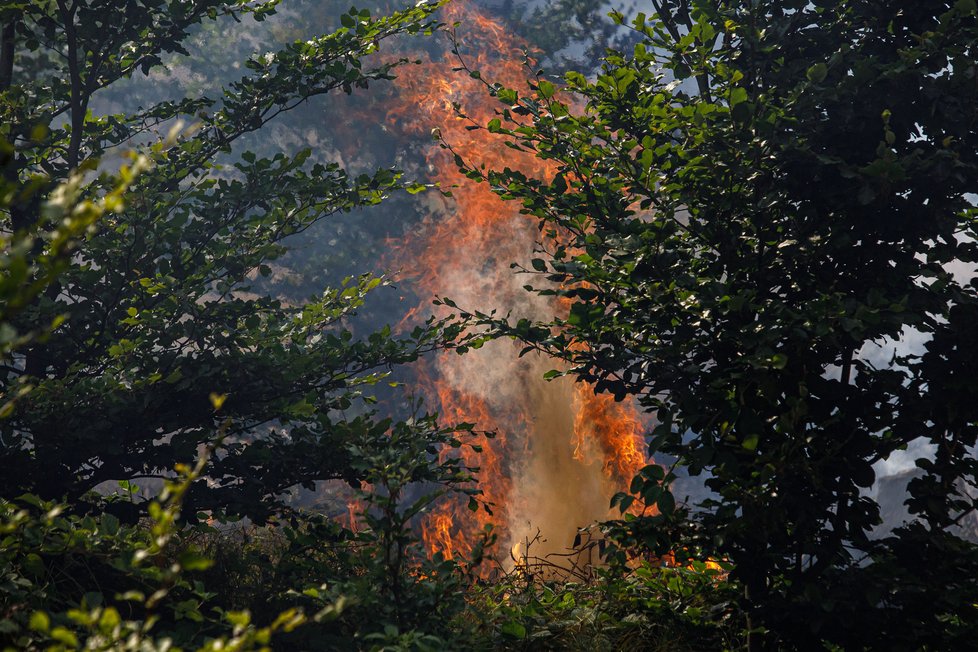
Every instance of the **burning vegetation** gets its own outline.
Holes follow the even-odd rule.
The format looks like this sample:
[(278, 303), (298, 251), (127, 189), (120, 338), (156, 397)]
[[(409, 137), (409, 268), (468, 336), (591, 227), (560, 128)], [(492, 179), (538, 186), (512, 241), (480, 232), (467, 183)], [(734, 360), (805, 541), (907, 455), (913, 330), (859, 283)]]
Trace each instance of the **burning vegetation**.
[[(502, 339), (461, 356), (444, 351), (425, 365), (424, 380), (445, 422), (471, 422), (494, 433), (477, 451), (471, 447), (445, 454), (461, 454), (469, 466), (476, 467), (484, 508), (472, 513), (463, 505), (447, 503), (424, 518), (423, 535), (431, 553), (466, 558), (486, 525), (492, 525), (505, 552), (534, 539), (533, 555), (567, 555), (579, 529), (618, 515), (609, 509), (611, 496), (627, 488), (633, 476), (647, 463), (642, 420), (630, 403), (615, 403), (611, 396), (596, 395), (589, 385), (560, 377), (545, 381), (547, 372), (561, 364), (533, 351), (520, 356), (519, 345)], [(457, 160), (476, 161), (491, 169), (514, 168), (533, 178), (552, 178), (554, 170), (528, 152), (513, 150), (481, 127), (497, 117), (500, 104), (487, 96), (486, 80), (509, 87), (525, 86), (528, 70), (522, 45), (507, 27), (469, 2), (455, 2), (445, 8), (445, 22), (460, 23), (449, 48), (400, 73), (397, 95), (388, 115), (393, 128), (412, 135), (435, 135), (425, 154), (432, 181), (452, 195), (436, 205), (417, 235), (400, 244), (396, 262), (426, 300), (417, 310), (421, 313), (431, 297), (447, 297), (463, 310), (504, 313), (538, 322), (566, 310), (556, 298), (535, 297), (524, 290), (526, 278), (510, 267), (527, 268), (540, 238), (536, 224), (483, 185), (469, 182), (459, 170)]]
[[(973, 330), (978, 318), (978, 7), (974, 1), (651, 0), (644, 15), (628, 0), (601, 25), (606, 3), (587, 0), (414, 0), (378, 16), (336, 0), (0, 1), (0, 650), (372, 650), (972, 649), (978, 637), (978, 353)], [(558, 77), (538, 70), (515, 31), (548, 49), (552, 62), (587, 52), (594, 64)], [(393, 280), (378, 268), (400, 270), (401, 302), (381, 300)]]

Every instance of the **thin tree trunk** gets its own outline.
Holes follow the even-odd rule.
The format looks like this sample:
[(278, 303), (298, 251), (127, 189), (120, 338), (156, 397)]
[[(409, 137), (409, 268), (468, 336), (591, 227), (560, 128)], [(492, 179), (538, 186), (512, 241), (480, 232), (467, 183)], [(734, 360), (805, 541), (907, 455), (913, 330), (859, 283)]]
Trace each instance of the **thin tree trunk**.
[(11, 86), (13, 79), (13, 68), (15, 53), (17, 19), (11, 19), (8, 23), (4, 24), (0, 36), (0, 92), (7, 90)]
[(78, 166), (88, 99), (82, 79), (79, 67), (79, 54), (75, 24), (75, 4), (68, 6), (65, 0), (57, 0), (64, 26), (67, 45), (67, 58), (70, 86), (70, 110), (71, 128), (70, 139), (66, 159), (69, 169), (73, 169)]

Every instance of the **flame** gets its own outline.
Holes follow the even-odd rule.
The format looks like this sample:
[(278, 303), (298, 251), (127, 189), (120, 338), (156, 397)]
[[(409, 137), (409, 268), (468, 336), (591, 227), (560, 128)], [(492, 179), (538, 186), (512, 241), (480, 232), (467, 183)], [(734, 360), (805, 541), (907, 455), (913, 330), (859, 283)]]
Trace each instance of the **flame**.
[[(631, 403), (615, 403), (610, 396), (596, 395), (590, 386), (563, 377), (547, 383), (542, 376), (561, 363), (532, 353), (521, 358), (512, 342), (497, 341), (461, 357), (449, 351), (436, 357), (424, 371), (445, 423), (462, 420), (496, 432), (479, 453), (465, 448), (451, 452), (478, 469), (484, 502), (492, 506), (492, 515), (449, 504), (426, 517), (421, 530), (430, 552), (450, 557), (467, 557), (484, 525), (493, 524), (512, 560), (529, 553), (520, 542), (534, 540), (534, 556), (567, 552), (579, 528), (617, 515), (609, 511), (610, 496), (622, 489), (647, 462), (640, 415)], [(472, 183), (458, 172), (453, 156), (494, 169), (517, 168), (530, 177), (551, 178), (556, 170), (531, 154), (506, 148), (500, 138), (469, 126), (488, 124), (501, 106), (489, 97), (483, 78), (516, 89), (526, 89), (527, 72), (522, 64), (523, 50), (506, 27), (481, 12), (475, 5), (460, 0), (446, 7), (445, 23), (461, 22), (458, 37), (466, 65), (481, 74), (474, 76), (452, 70), (458, 63), (449, 52), (431, 56), (420, 65), (400, 68), (399, 94), (387, 116), (392, 130), (414, 138), (426, 137), (436, 128), (435, 136), (452, 147), (452, 153), (433, 141), (424, 152), (432, 179), (453, 193), (451, 201), (431, 192), (426, 199), (430, 215), (419, 232), (397, 247), (397, 262), (423, 297), (448, 296), (465, 309), (492, 310), (543, 321), (567, 309), (559, 303), (524, 291), (525, 279), (510, 270), (511, 262), (527, 263), (539, 236), (535, 221), (519, 214), (513, 204), (501, 201), (485, 184)]]
[(422, 536), (428, 547), (428, 551), (432, 555), (440, 553), (444, 558), (455, 558), (455, 545), (452, 532), (452, 515), (446, 511), (440, 511), (429, 516), (422, 524)]
[(347, 503), (347, 525), (352, 532), (358, 532), (360, 528), (359, 525), (359, 515), (363, 513), (364, 506), (359, 500), (350, 498)]
[(575, 402), (576, 412), (573, 441), (575, 458), (585, 463), (597, 456), (605, 461), (604, 474), (618, 484), (629, 483), (631, 479), (647, 462), (642, 445), (644, 428), (631, 404), (615, 402), (612, 396), (605, 394), (595, 394), (592, 387), (584, 382), (576, 386)]

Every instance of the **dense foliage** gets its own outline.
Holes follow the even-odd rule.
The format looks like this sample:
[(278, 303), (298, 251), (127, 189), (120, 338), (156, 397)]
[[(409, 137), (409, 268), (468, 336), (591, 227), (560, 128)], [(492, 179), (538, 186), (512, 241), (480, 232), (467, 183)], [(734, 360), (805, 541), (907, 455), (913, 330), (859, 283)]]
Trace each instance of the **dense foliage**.
[[(978, 14), (974, 0), (929, 3), (815, 0), (651, 0), (653, 11), (612, 29), (599, 22), (600, 4), (568, 0), (502, 7), (561, 67), (610, 43), (597, 78), (568, 72), (565, 90), (537, 71), (529, 93), (486, 83), (501, 106), (486, 130), (553, 163), (555, 176), (541, 180), (456, 159), (472, 179), (488, 183), (541, 223), (534, 292), (559, 296), (566, 312), (545, 323), (512, 322), (483, 310), (427, 322), (406, 336), (364, 326), (354, 315), (386, 278), (360, 275), (308, 299), (280, 292), (288, 240), (333, 217), (424, 189), (393, 168), (353, 174), (323, 152), (266, 140), (274, 122), (323, 100), (391, 81), (406, 60), (389, 42), (434, 31), (436, 1), (378, 17), (355, 9), (287, 26), (290, 44), (246, 58), (235, 82), (162, 83), (165, 100), (134, 89), (146, 109), (124, 100), (133, 80), (221, 34), (229, 23), (274, 20), (276, 0), (0, 1), (0, 597), (0, 647), (19, 649), (737, 649), (964, 649), (978, 632), (978, 549), (968, 528), (978, 510), (978, 385), (972, 377), (978, 260)], [(443, 451), (475, 444), (471, 425), (445, 427), (410, 400), (375, 413), (375, 390), (393, 368), (436, 348), (473, 346), (504, 335), (570, 363), (565, 372), (643, 407), (658, 420), (649, 441), (662, 466), (648, 466), (614, 502), (626, 516), (605, 528), (610, 565), (571, 582), (554, 581), (524, 558), (489, 582), (475, 574), (491, 530), (468, 561), (428, 557), (412, 526), (444, 494), (460, 493), (480, 509), (473, 471)], [(879, 473), (901, 453), (916, 459), (906, 487), (909, 521), (881, 527)], [(679, 471), (705, 479), (709, 499), (680, 505), (670, 488)], [(292, 510), (285, 499), (298, 488), (316, 488), (326, 515)], [(489, 329), (475, 336), (462, 329), (475, 316)], [(219, 46), (224, 59), (242, 53), (238, 42)]]
[[(571, 374), (621, 398), (632, 395), (657, 418), (651, 450), (705, 480), (713, 496), (693, 509), (677, 505), (667, 486), (674, 476), (652, 466), (617, 501), (624, 510), (636, 500), (655, 510), (623, 523), (617, 534), (623, 544), (730, 559), (755, 628), (752, 643), (806, 648), (832, 644), (855, 649), (878, 645), (951, 650), (975, 636), (978, 550), (956, 526), (975, 509), (978, 386), (969, 370), (975, 351), (972, 327), (978, 304), (978, 214), (974, 206), (978, 168), (976, 57), (978, 21), (974, 2), (894, 2), (662, 0), (630, 25), (641, 40), (629, 53), (611, 51), (594, 82), (577, 73), (566, 74), (567, 96), (541, 75), (528, 94), (491, 86), (505, 107), (486, 128), (556, 164), (553, 179), (529, 179), (517, 170), (482, 171), (475, 160), (466, 169), (541, 221), (540, 255), (528, 273), (547, 277), (537, 291), (566, 297), (570, 312), (542, 325), (486, 318), (495, 329), (572, 363)], [(873, 491), (879, 464), (904, 450), (917, 457), (907, 503), (912, 520), (889, 534), (879, 532), (880, 512)]]
[[(289, 646), (445, 648), (452, 616), (462, 606), (457, 584), (464, 576), (457, 562), (425, 559), (408, 522), (447, 491), (477, 493), (460, 461), (432, 455), (438, 447), (459, 447), (470, 427), (442, 428), (427, 414), (400, 421), (375, 416), (363, 391), (393, 367), (435, 347), (450, 346), (460, 329), (452, 320), (430, 321), (405, 339), (394, 339), (389, 328), (355, 338), (350, 321), (366, 293), (386, 281), (366, 275), (297, 305), (256, 293), (247, 286), (283, 249), (281, 241), (329, 215), (378, 202), (404, 186), (396, 169), (352, 177), (334, 163), (311, 163), (309, 150), (265, 158), (234, 150), (234, 142), (309, 99), (390, 79), (402, 59), (365, 61), (389, 37), (427, 32), (436, 27), (427, 3), (379, 20), (354, 9), (340, 16), (341, 29), (247, 61), (248, 74), (226, 88), (221, 99), (179, 98), (130, 113), (93, 115), (93, 95), (180, 50), (189, 30), (206, 18), (264, 19), (278, 4), (245, 2), (75, 3), (0, 4), (2, 145), (0, 315), (2, 381), (0, 515), (0, 646), (54, 649), (265, 649), (274, 633)], [(283, 509), (283, 490), (341, 478), (355, 489), (345, 496), (364, 517), (359, 526)], [(272, 524), (260, 530), (243, 522), (217, 529), (202, 522), (242, 516)], [(249, 532), (271, 544), (256, 547), (228, 545)]]
[[(334, 163), (310, 163), (308, 150), (260, 158), (245, 151), (230, 159), (236, 141), (304, 102), (334, 91), (348, 92), (391, 77), (401, 59), (365, 61), (388, 37), (431, 30), (433, 4), (374, 20), (365, 12), (344, 13), (339, 31), (288, 45), (279, 51), (247, 60), (247, 74), (225, 88), (221, 98), (173, 98), (134, 112), (95, 116), (88, 110), (96, 94), (177, 50), (195, 24), (222, 15), (263, 19), (277, 3), (153, 2), (134, 10), (131, 4), (60, 2), (4, 5), (4, 136), (14, 149), (4, 159), (8, 183), (38, 187), (26, 197), (16, 193), (3, 217), (7, 232), (24, 232), (40, 222), (40, 201), (47, 189), (76, 170), (94, 170), (98, 160), (128, 146), (151, 145), (154, 165), (129, 188), (127, 202), (75, 247), (71, 266), (11, 323), (19, 332), (56, 319), (63, 322), (49, 337), (18, 350), (2, 373), (4, 395), (29, 384), (34, 390), (18, 401), (2, 424), (3, 495), (29, 490), (48, 497), (77, 499), (102, 484), (164, 477), (175, 461), (193, 459), (199, 446), (211, 440), (220, 421), (206, 398), (212, 393), (226, 394), (222, 415), (232, 419), (225, 444), (208, 469), (208, 483), (195, 483), (186, 498), (188, 511), (222, 510), (260, 520), (268, 517), (277, 496), (290, 487), (338, 477), (355, 483), (359, 476), (344, 450), (374, 427), (358, 399), (364, 386), (382, 378), (386, 369), (448, 342), (458, 330), (452, 323), (429, 323), (404, 340), (392, 338), (389, 329), (354, 338), (348, 321), (368, 292), (385, 281), (366, 275), (297, 305), (249, 291), (252, 280), (269, 272), (268, 263), (283, 252), (281, 241), (330, 215), (375, 203), (402, 186), (398, 171), (387, 169), (352, 177)], [(194, 124), (165, 143), (153, 143), (157, 129), (168, 129), (181, 117)], [(96, 178), (86, 192), (99, 193), (102, 182)]]

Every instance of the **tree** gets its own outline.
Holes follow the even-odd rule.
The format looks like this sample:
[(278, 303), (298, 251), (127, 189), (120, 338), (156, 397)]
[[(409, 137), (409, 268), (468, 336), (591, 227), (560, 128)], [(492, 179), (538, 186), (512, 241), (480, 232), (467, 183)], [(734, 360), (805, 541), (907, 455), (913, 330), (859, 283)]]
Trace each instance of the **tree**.
[[(180, 516), (184, 496), (204, 474), (231, 420), (223, 421), (214, 440), (203, 449), (193, 467), (178, 462), (156, 498), (148, 504), (148, 518), (125, 525), (110, 512), (116, 493), (80, 515), (75, 504), (61, 504), (29, 494), (0, 499), (0, 645), (22, 649), (48, 645), (112, 650), (139, 645), (146, 649), (191, 646), (200, 650), (265, 648), (273, 633), (280, 646), (309, 648), (361, 646), (391, 640), (415, 640), (442, 649), (466, 635), (453, 627), (455, 614), (464, 606), (460, 585), (466, 579), (458, 562), (425, 556), (411, 526), (413, 518), (446, 493), (479, 494), (460, 458), (438, 459), (431, 453), (432, 447), (459, 448), (470, 426), (440, 428), (434, 415), (398, 422), (388, 419), (363, 420), (341, 443), (349, 454), (351, 471), (366, 484), (355, 493), (363, 506), (363, 527), (353, 533), (346, 524), (322, 514), (292, 512), (273, 527), (223, 532), (200, 523), (189, 527)], [(23, 348), (51, 336), (60, 322), (33, 324), (31, 331), (17, 332), (12, 321), (71, 267), (73, 254), (109, 213), (124, 213), (127, 189), (151, 164), (150, 157), (130, 154), (131, 162), (112, 175), (102, 173), (97, 181), (105, 193), (86, 186), (82, 172), (54, 186), (40, 204), (39, 220), (29, 229), (4, 237), (0, 262), (0, 364), (11, 364)], [(34, 388), (25, 377), (0, 406), (0, 420), (9, 416)], [(0, 208), (40, 188), (20, 187), (0, 179)], [(213, 408), (220, 411), (227, 398), (212, 393)], [(247, 585), (259, 584), (259, 596), (247, 596)], [(254, 537), (254, 550), (241, 543)]]
[[(39, 3), (0, 3), (0, 106), (3, 137), (13, 145), (2, 159), (6, 189), (31, 188), (31, 192), (12, 192), (0, 213), (0, 227), (14, 238), (56, 227), (41, 220), (41, 207), (55, 186), (77, 172), (92, 179), (81, 196), (98, 196), (113, 187), (111, 177), (98, 175), (98, 162), (125, 148), (143, 147), (155, 164), (128, 189), (126, 200), (72, 251), (70, 264), (10, 321), (14, 331), (27, 332), (40, 324), (59, 324), (49, 335), (13, 352), (0, 377), (4, 397), (31, 386), (0, 426), (1, 496), (33, 491), (47, 497), (77, 499), (103, 483), (167, 476), (175, 461), (189, 461), (229, 418), (223, 450), (212, 460), (207, 480), (195, 483), (186, 499), (185, 516), (203, 508), (266, 519), (285, 489), (338, 477), (357, 484), (362, 474), (350, 463), (349, 448), (378, 427), (361, 397), (391, 366), (415, 359), (425, 351), (448, 345), (459, 330), (456, 323), (430, 321), (403, 340), (392, 337), (389, 329), (354, 338), (350, 320), (366, 293), (386, 280), (364, 275), (297, 306), (250, 291), (251, 281), (269, 272), (268, 262), (283, 253), (282, 240), (328, 216), (378, 202), (406, 185), (396, 169), (352, 177), (334, 163), (313, 161), (309, 150), (263, 158), (235, 150), (235, 142), (299, 105), (335, 91), (347, 92), (392, 78), (404, 59), (373, 57), (388, 38), (431, 31), (436, 3), (424, 3), (382, 19), (354, 9), (342, 16), (338, 32), (291, 43), (279, 51), (247, 60), (247, 74), (225, 88), (220, 101), (205, 97), (179, 98), (127, 113), (96, 115), (90, 110), (95, 96), (119, 81), (157, 66), (168, 53), (180, 52), (189, 31), (206, 18), (262, 19), (274, 12), (277, 2), (59, 0)], [(167, 143), (154, 136), (183, 118), (194, 123)], [(36, 282), (43, 267), (33, 263), (44, 252), (35, 246), (25, 260)], [(220, 417), (208, 398), (224, 396)]]
[[(620, 398), (633, 395), (658, 420), (650, 440), (653, 454), (672, 456), (692, 475), (703, 475), (714, 496), (695, 509), (677, 506), (667, 486), (674, 474), (650, 466), (616, 502), (657, 508), (623, 522), (618, 539), (663, 553), (710, 555), (731, 560), (755, 628), (751, 644), (821, 648), (823, 642), (856, 649), (882, 644), (951, 649), (974, 636), (976, 548), (954, 527), (975, 510), (978, 386), (969, 371), (976, 352), (971, 329), (978, 305), (976, 208), (978, 153), (975, 52), (978, 28), (974, 1), (940, 2), (662, 0), (631, 24), (642, 41), (628, 54), (611, 51), (593, 83), (576, 72), (565, 75), (567, 97), (539, 72), (530, 94), (492, 86), (503, 107), (487, 129), (555, 164), (553, 179), (528, 178), (517, 170), (483, 171), (476, 162), (463, 162), (470, 177), (487, 182), (541, 222), (540, 255), (527, 272), (543, 278), (537, 292), (563, 296), (570, 310), (545, 324), (482, 316), (493, 329), (570, 362), (572, 375)], [(875, 534), (881, 516), (872, 492), (879, 463), (904, 450), (916, 451), (917, 476), (908, 484), (911, 521), (887, 536)]]
[[(28, 229), (0, 236), (0, 315), (0, 364), (8, 365), (17, 351), (46, 336), (59, 325), (60, 318), (49, 324), (32, 324), (30, 330), (18, 332), (13, 324), (14, 318), (51, 285), (70, 262), (70, 258), (79, 241), (105, 213), (121, 207), (123, 194), (134, 179), (148, 164), (147, 157), (137, 156), (131, 165), (123, 166), (115, 183), (104, 196), (79, 201), (78, 195), (83, 184), (82, 174), (76, 174), (56, 187), (41, 206), (38, 220)], [(0, 208), (7, 209), (14, 197), (28, 197), (37, 188), (23, 187), (0, 178)], [(19, 378), (20, 385), (6, 395), (6, 402), (0, 405), (0, 419), (7, 417), (13, 410), (17, 400), (33, 389), (26, 378)], [(14, 150), (7, 141), (0, 141), (0, 156), (9, 156)]]
[(502, 4), (501, 10), (516, 32), (526, 38), (531, 48), (544, 56), (548, 67), (563, 70), (596, 68), (605, 49), (610, 46), (622, 48), (622, 39), (634, 36), (616, 28), (615, 23), (608, 19), (608, 13), (612, 6), (620, 7), (622, 3), (596, 2), (589, 0), (549, 0), (539, 3), (516, 4), (509, 0)]

